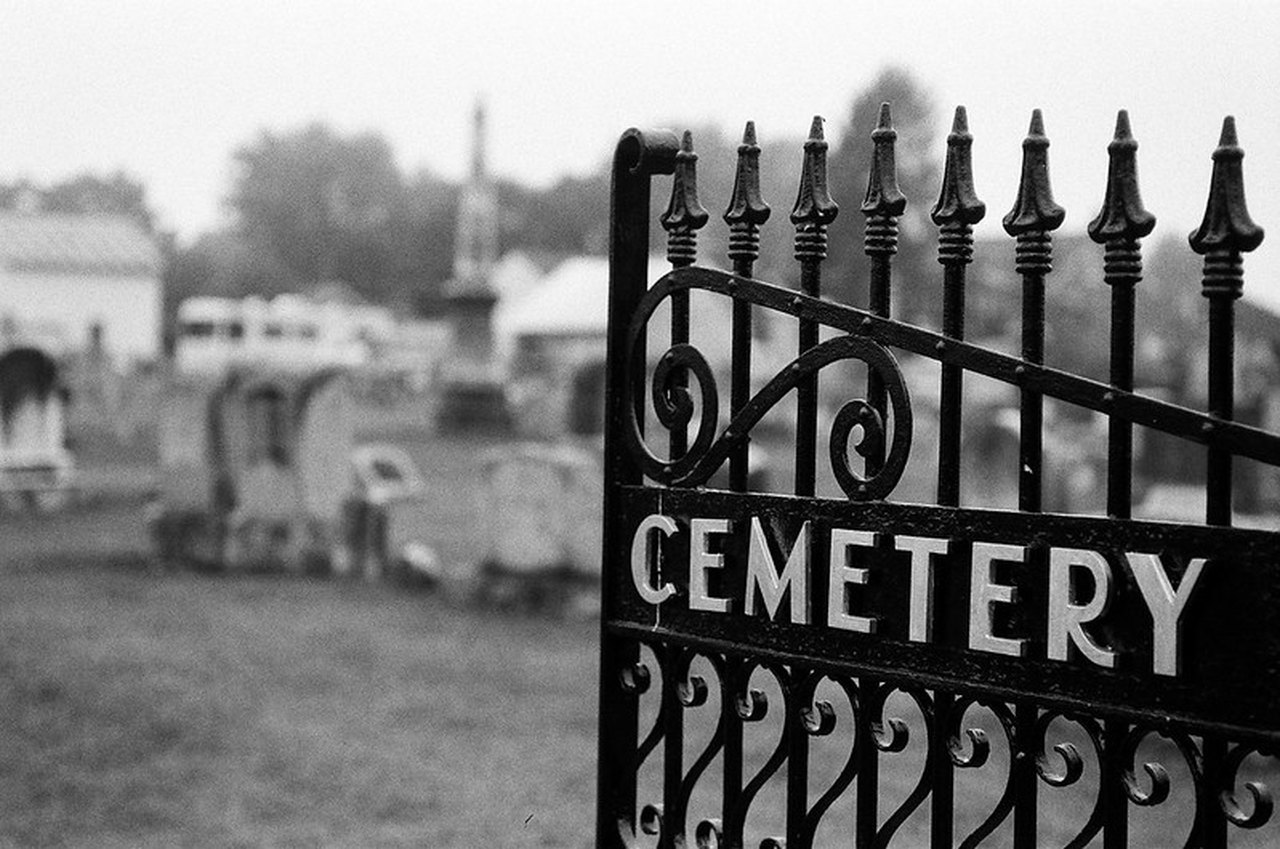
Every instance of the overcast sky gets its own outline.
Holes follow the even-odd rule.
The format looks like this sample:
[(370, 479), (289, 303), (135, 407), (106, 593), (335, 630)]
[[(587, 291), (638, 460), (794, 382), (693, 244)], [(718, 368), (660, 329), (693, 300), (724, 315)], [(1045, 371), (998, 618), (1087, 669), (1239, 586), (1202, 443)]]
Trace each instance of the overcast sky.
[(761, 135), (802, 135), (814, 113), (829, 118), (829, 138), (837, 136), (852, 97), (887, 63), (905, 64), (937, 97), (940, 138), (956, 102), (969, 108), (978, 191), (991, 210), (979, 233), (994, 233), (1014, 199), (1021, 142), (1032, 107), (1045, 110), (1055, 196), (1067, 210), (1066, 229), (1081, 229), (1099, 208), (1105, 180), (1106, 147), (1118, 108), (1129, 108), (1137, 139), (1144, 200), (1164, 229), (1186, 235), (1203, 213), (1213, 150), (1224, 114), (1237, 115), (1251, 213), (1271, 236), (1246, 262), (1246, 294), (1280, 303), (1280, 2), (1037, 3), (659, 2), (425, 2), (218, 0), (214, 2), (0, 0), (0, 179), (56, 180), (80, 171), (125, 169), (143, 180), (162, 224), (188, 238), (221, 222), (233, 151), (263, 128), (286, 130), (318, 118), (345, 132), (376, 130), (388, 137), (402, 166), (460, 179), (466, 169), (471, 105), (478, 94), (489, 103), (491, 167), (501, 175), (537, 184), (598, 165), (625, 127), (660, 122), (717, 123), (736, 134), (746, 118), (756, 119)]

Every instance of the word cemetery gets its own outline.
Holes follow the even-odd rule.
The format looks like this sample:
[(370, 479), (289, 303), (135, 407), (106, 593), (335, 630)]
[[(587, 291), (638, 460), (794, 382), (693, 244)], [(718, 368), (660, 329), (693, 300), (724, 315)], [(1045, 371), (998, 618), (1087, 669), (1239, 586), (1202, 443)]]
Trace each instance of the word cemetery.
[[(725, 553), (735, 529), (729, 519), (692, 518), (685, 529), (671, 517), (655, 513), (642, 520), (633, 539), (631, 558), (632, 576), (638, 596), (654, 606), (680, 595), (672, 581), (654, 582), (654, 532), (670, 538), (682, 530), (689, 547), (681, 553), (687, 565), (686, 596), (688, 609), (721, 614), (739, 612), (751, 617), (759, 610), (773, 620), (871, 634), (891, 623), (912, 642), (933, 643), (936, 599), (935, 562), (958, 548), (966, 550), (968, 594), (943, 601), (948, 607), (968, 612), (967, 648), (1016, 657), (1028, 657), (1033, 638), (995, 635), (993, 625), (997, 606), (1019, 604), (1017, 586), (996, 582), (996, 564), (1028, 568), (1030, 551), (1026, 546), (987, 542), (958, 543), (939, 538), (901, 535), (892, 538), (891, 549), (902, 556), (899, 568), (876, 572), (882, 581), (906, 586), (889, 588), (888, 596), (906, 596), (906, 609), (854, 612), (856, 592), (870, 582), (869, 554), (885, 547), (875, 530), (836, 528), (825, 531), (829, 543), (815, 555), (813, 542), (818, 535), (807, 520), (800, 527), (783, 565), (775, 560), (776, 541), (771, 541), (760, 518), (753, 516), (734, 549), (747, 551), (745, 558), (735, 564)], [(1101, 646), (1085, 632), (1085, 624), (1097, 626), (1112, 604), (1112, 567), (1101, 553), (1092, 550), (1052, 546), (1047, 549), (1047, 568), (1041, 572), (1048, 606), (1043, 644), (1048, 658), (1066, 662), (1071, 644), (1091, 663), (1108, 669), (1116, 666), (1116, 651)], [(1176, 591), (1158, 553), (1126, 552), (1122, 557), (1151, 621), (1152, 671), (1161, 675), (1179, 674), (1179, 637), (1187, 604), (1198, 585), (1207, 560), (1195, 557), (1188, 562)], [(1091, 596), (1080, 600), (1073, 570), (1086, 572), (1092, 584)], [(827, 579), (823, 598), (814, 598), (819, 586), (813, 574), (816, 559)], [(712, 593), (716, 584), (724, 595)]]

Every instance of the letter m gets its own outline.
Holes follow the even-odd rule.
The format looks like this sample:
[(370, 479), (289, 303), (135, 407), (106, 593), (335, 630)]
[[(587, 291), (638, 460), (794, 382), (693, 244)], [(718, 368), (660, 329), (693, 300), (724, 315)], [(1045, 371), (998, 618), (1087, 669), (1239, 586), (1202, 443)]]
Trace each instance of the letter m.
[(757, 589), (770, 619), (776, 619), (783, 595), (790, 590), (791, 623), (808, 624), (810, 620), (808, 582), (810, 570), (810, 547), (809, 543), (810, 523), (806, 521), (800, 529), (780, 575), (759, 517), (752, 517), (750, 542), (744, 599), (744, 613), (755, 616)]

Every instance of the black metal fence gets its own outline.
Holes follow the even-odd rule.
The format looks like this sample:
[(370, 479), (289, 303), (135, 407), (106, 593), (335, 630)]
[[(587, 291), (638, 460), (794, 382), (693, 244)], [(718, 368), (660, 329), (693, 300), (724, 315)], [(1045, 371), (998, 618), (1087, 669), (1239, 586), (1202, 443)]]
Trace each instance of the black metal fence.
[[(866, 310), (822, 299), (822, 264), (837, 206), (828, 193), (821, 119), (814, 119), (793, 212), (800, 291), (753, 279), (760, 229), (771, 212), (760, 196), (754, 127), (747, 125), (728, 211), (730, 273), (696, 265), (696, 233), (710, 217), (698, 200), (692, 142), (665, 131), (623, 134), (613, 170), (597, 843), (601, 846), (810, 846), (837, 804), (851, 808), (841, 846), (1130, 845), (1131, 810), (1164, 806), (1187, 821), (1178, 845), (1215, 847), (1270, 820), (1273, 800), (1260, 776), (1275, 772), (1280, 746), (1280, 533), (1232, 528), (1232, 457), (1280, 466), (1280, 437), (1233, 421), (1234, 302), (1242, 290), (1242, 260), (1264, 235), (1247, 215), (1234, 121), (1227, 117), (1215, 152), (1207, 213), (1189, 243), (1203, 257), (1209, 329), (1207, 414), (1134, 393), (1135, 289), (1143, 274), (1139, 241), (1155, 226), (1140, 199), (1128, 115), (1118, 115), (1103, 206), (1087, 232), (1105, 251), (1105, 281), (1111, 290), (1110, 382), (1091, 381), (1044, 365), (1045, 284), (1063, 211), (1051, 198), (1042, 116), (1033, 113), (1017, 200), (1002, 225), (1016, 240), (1016, 269), (1022, 280), (1021, 358), (965, 343), (965, 277), (984, 205), (974, 193), (966, 115), (957, 108), (935, 221), (944, 305), (941, 333), (891, 319), (891, 268), (906, 200), (897, 188), (888, 104), (872, 137), (875, 153), (862, 211), (872, 279)], [(1019, 392), (1018, 510), (961, 506), (962, 384), (966, 371), (1011, 385)], [(1106, 518), (1042, 513), (1044, 398), (1105, 415), (1108, 425)], [(1131, 520), (1134, 425), (1173, 435), (1207, 451), (1206, 522), (1192, 525)], [(894, 351), (940, 363), (936, 505), (901, 504), (890, 499), (914, 447), (911, 396)], [(754, 426), (794, 390), (794, 487), (786, 495), (749, 491), (748, 443)], [(715, 369), (689, 341), (694, 290), (731, 300), (728, 424), (721, 428)], [(828, 462), (845, 499), (815, 497), (822, 369), (845, 360), (863, 364), (866, 390), (829, 416)], [(797, 357), (752, 393), (752, 310), (786, 314), (799, 324)], [(647, 277), (651, 177), (673, 173), (671, 202), (663, 217), (672, 272), (651, 283)], [(880, 784), (886, 759), (910, 757), (907, 784), (884, 804)], [(1055, 794), (1074, 787), (1078, 817), (1050, 829), (1042, 820)], [(967, 776), (981, 773), (990, 797), (978, 811), (956, 805)], [(669, 303), (669, 349), (649, 355), (650, 318)], [(809, 766), (816, 746), (836, 747), (839, 765), (818, 776)], [(775, 728), (754, 750), (743, 741), (768, 715)], [(774, 817), (759, 815), (769, 783), (782, 786)], [(699, 716), (711, 720), (696, 746), (685, 735)], [(644, 771), (658, 776), (652, 799), (638, 795)], [(748, 821), (777, 822), (778, 833), (748, 834)], [(727, 462), (727, 490), (706, 486)], [(658, 426), (665, 449), (657, 453), (644, 432)]]

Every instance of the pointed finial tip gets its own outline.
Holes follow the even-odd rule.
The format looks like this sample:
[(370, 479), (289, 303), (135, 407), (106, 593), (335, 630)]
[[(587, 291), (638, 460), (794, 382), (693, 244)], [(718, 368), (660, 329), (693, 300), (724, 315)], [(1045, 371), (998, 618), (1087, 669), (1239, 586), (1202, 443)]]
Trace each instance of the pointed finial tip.
[(967, 111), (965, 105), (957, 105), (955, 109), (952, 128), (951, 132), (955, 134), (962, 134), (968, 132)]
[(742, 143), (745, 145), (756, 145), (756, 128), (753, 120), (748, 120), (745, 125), (743, 134)]
[(1219, 143), (1219, 147), (1238, 146), (1238, 139), (1234, 115), (1228, 115), (1224, 117)]
[(881, 104), (879, 112), (878, 125), (879, 128), (889, 128), (891, 125), (891, 107), (890, 102), (886, 101)]
[(823, 117), (816, 114), (813, 118), (809, 135), (810, 139), (819, 140), (823, 140)]
[(1115, 130), (1115, 138), (1119, 140), (1128, 139), (1132, 137), (1129, 114), (1126, 109), (1120, 109), (1117, 114)]
[(1032, 112), (1028, 134), (1032, 136), (1043, 136), (1045, 132), (1042, 112), (1040, 108), (1035, 108)]
[(685, 130), (682, 135), (681, 150), (685, 152), (693, 152), (693, 138), (691, 130)]

